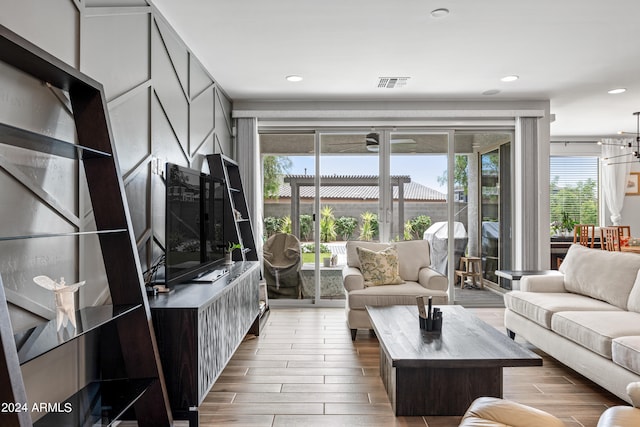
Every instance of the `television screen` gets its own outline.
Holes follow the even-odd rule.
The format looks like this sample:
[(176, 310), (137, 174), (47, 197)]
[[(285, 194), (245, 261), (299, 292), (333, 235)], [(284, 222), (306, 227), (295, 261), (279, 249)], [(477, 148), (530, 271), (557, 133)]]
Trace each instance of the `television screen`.
[(211, 269), (224, 260), (223, 227), (223, 197), (224, 185), (207, 174), (167, 162), (166, 179), (166, 220), (165, 283), (169, 285), (195, 278)]

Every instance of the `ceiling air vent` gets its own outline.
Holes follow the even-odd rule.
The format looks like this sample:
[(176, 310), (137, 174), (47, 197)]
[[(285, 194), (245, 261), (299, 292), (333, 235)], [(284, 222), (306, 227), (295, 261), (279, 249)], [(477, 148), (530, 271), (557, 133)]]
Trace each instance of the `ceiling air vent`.
[(387, 89), (399, 88), (405, 86), (409, 77), (379, 77), (378, 88), (389, 88)]

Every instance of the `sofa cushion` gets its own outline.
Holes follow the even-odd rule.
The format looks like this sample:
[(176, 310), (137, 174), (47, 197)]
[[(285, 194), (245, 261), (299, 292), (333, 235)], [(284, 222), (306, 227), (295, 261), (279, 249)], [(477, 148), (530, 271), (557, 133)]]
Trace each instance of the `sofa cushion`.
[(347, 266), (359, 268), (361, 267), (359, 259), (357, 252), (357, 247), (363, 247), (375, 251), (379, 251), (387, 248), (391, 246), (390, 244), (373, 242), (359, 241), (347, 241), (346, 246), (347, 262)]
[(626, 310), (629, 297), (640, 267), (640, 257), (636, 254), (618, 252), (587, 248), (573, 243), (568, 251), (560, 267), (560, 271), (565, 274), (565, 287), (567, 291), (592, 297), (609, 303)]
[[(640, 332), (638, 335), (630, 336), (626, 336), (615, 338), (612, 343), (612, 360), (617, 364), (640, 375)], [(637, 394), (640, 400), (640, 390)]]
[(577, 343), (590, 350), (608, 359), (612, 359), (612, 339), (624, 336), (640, 334), (640, 314), (626, 311), (599, 311), (595, 312), (575, 311), (567, 311), (554, 314), (551, 323), (551, 329), (560, 335)]
[(623, 311), (619, 308), (598, 300), (577, 294), (567, 293), (543, 293), (519, 291), (511, 291), (504, 295), (505, 306), (516, 313), (550, 330), (552, 317), (556, 313), (564, 311)]
[(389, 247), (380, 251), (375, 251), (360, 247), (356, 247), (360, 261), (365, 286), (393, 285), (400, 284), (404, 282), (399, 275), (398, 258), (396, 247)]
[(415, 282), (408, 281), (403, 284), (397, 285), (385, 285), (369, 287), (359, 290), (355, 290), (348, 293), (348, 306), (352, 309), (364, 309), (366, 305), (375, 306), (404, 305), (416, 305), (416, 296), (433, 296), (433, 302), (436, 304), (446, 304), (447, 300), (447, 295), (446, 291), (429, 290)]
[(412, 240), (410, 241), (404, 241), (395, 243), (394, 245), (397, 249), (399, 264), (399, 273), (401, 278), (407, 281), (418, 281), (419, 273), (422, 268), (430, 267), (430, 253), (429, 242), (425, 240)]

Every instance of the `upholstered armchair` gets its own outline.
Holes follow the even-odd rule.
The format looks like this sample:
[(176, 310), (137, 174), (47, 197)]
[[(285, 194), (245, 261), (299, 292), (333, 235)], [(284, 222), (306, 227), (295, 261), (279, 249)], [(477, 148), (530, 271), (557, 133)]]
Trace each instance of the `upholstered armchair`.
[[(561, 420), (543, 411), (511, 401), (492, 397), (481, 397), (474, 400), (461, 420), (459, 427), (502, 427), (506, 426), (519, 427), (562, 427), (566, 426)], [(627, 387), (627, 392), (634, 406), (613, 406), (604, 411), (600, 416), (597, 427), (633, 427), (640, 426), (640, 382), (632, 382)]]
[[(414, 240), (387, 244), (357, 241), (349, 241), (346, 246), (347, 258), (347, 264), (343, 270), (343, 283), (346, 294), (346, 300), (347, 322), (354, 340), (358, 329), (372, 329), (369, 317), (365, 309), (366, 306), (415, 305), (417, 296), (432, 296), (433, 304), (448, 304), (448, 280), (445, 276), (430, 268), (430, 250), (428, 240)], [(397, 253), (398, 267), (398, 273), (402, 283), (372, 285), (365, 280), (357, 249), (358, 247), (378, 252), (393, 247)]]

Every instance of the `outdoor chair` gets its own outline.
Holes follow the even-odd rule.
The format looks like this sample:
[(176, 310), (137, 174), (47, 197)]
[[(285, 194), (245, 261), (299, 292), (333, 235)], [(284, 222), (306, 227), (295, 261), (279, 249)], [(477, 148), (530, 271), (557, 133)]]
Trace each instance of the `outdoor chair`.
[(267, 286), (267, 293), (269, 298), (281, 298), (298, 299), (301, 295), (301, 279), (300, 270), (302, 263), (301, 245), (297, 237), (291, 234), (281, 233), (277, 233), (270, 237), (265, 243), (263, 249), (263, 259), (265, 279)]

